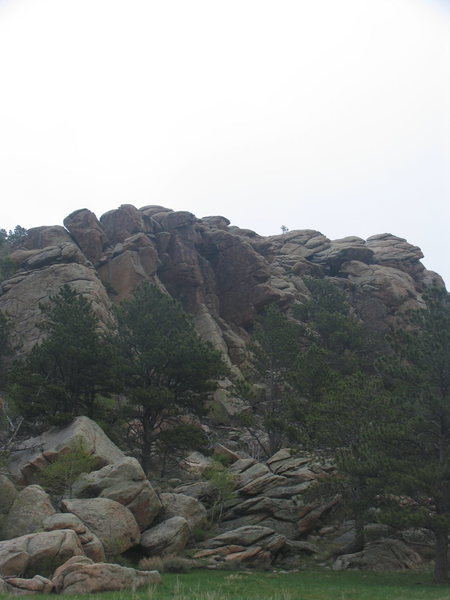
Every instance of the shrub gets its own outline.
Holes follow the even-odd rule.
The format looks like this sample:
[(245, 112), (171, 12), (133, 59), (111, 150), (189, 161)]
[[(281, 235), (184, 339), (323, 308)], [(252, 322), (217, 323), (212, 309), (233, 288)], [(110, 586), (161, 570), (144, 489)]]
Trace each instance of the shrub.
[(44, 489), (50, 494), (54, 496), (62, 496), (65, 494), (71, 497), (73, 484), (78, 477), (83, 473), (90, 473), (96, 466), (96, 459), (92, 455), (88, 453), (82, 441), (78, 440), (72, 442), (67, 452), (58, 456), (54, 462), (42, 469), (39, 475), (38, 480)]
[(229, 470), (222, 464), (214, 460), (205, 470), (204, 475), (209, 483), (214, 496), (214, 500), (211, 509), (211, 520), (220, 522), (226, 502), (232, 500), (235, 496), (234, 488), (236, 484), (237, 476), (229, 472)]

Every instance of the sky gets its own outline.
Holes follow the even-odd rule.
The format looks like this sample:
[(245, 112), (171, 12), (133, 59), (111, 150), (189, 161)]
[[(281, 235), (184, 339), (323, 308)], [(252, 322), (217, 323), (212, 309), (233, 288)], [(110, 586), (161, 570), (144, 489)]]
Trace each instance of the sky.
[(235, 225), (266, 235), (280, 234), (282, 225), (292, 229), (317, 229), (332, 239), (353, 235), (364, 237), (390, 231), (423, 249), (425, 267), (439, 272), (450, 285), (450, 0), (42, 0), (0, 0), (0, 228), (59, 224), (73, 211), (85, 207), (100, 215), (123, 204), (156, 204), (202, 216), (223, 214)]

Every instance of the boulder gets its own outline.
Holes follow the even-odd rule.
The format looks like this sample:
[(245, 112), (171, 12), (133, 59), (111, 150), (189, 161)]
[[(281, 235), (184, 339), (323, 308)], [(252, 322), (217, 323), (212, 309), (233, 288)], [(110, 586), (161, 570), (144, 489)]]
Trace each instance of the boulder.
[(10, 539), (43, 530), (43, 520), (56, 512), (46, 492), (39, 485), (31, 485), (24, 488), (16, 497), (7, 516), (4, 521), (2, 530), (4, 539)]
[(282, 547), (286, 541), (283, 536), (278, 536), (273, 529), (259, 526), (245, 526), (221, 534), (215, 537), (205, 541), (200, 544), (201, 547), (216, 548), (222, 546), (233, 544), (247, 547), (256, 544), (269, 549), (278, 549)]
[(134, 458), (127, 457), (111, 465), (108, 465), (97, 471), (82, 475), (73, 485), (73, 497), (78, 498), (90, 498), (94, 497), (109, 498), (125, 506), (134, 516), (141, 530), (147, 529), (161, 509), (161, 502), (152, 487), (138, 461)]
[(0, 542), (0, 576), (7, 577), (18, 577), (26, 575), (34, 575), (51, 570), (62, 564), (69, 558), (76, 555), (85, 555), (75, 531), (69, 530), (60, 530), (56, 531), (35, 533)]
[(214, 491), (212, 488), (210, 483), (206, 481), (197, 481), (197, 482), (186, 484), (181, 485), (175, 488), (174, 493), (189, 496), (198, 500), (207, 502), (211, 500), (214, 495)]
[(66, 594), (83, 594), (110, 591), (135, 590), (141, 587), (153, 585), (160, 583), (160, 577), (158, 571), (142, 571), (121, 566), (117, 564), (101, 563), (95, 563), (86, 557), (74, 557), (58, 568), (55, 572), (52, 579), (56, 592)]
[(97, 424), (86, 416), (79, 416), (71, 424), (65, 427), (54, 427), (35, 438), (29, 439), (21, 444), (9, 464), (10, 471), (20, 482), (33, 483), (37, 473), (44, 467), (51, 463), (61, 454), (65, 453), (76, 443), (81, 443), (84, 449), (95, 458), (99, 467), (121, 461), (124, 457), (123, 452), (111, 441)]
[(97, 218), (94, 213), (87, 209), (80, 209), (67, 216), (64, 220), (64, 224), (67, 229), (75, 240), (89, 261), (96, 263), (103, 254), (104, 250), (108, 244), (108, 239)]
[(317, 505), (318, 504), (307, 505), (302, 508), (300, 512), (300, 518), (298, 522), (298, 533), (301, 535), (305, 535), (317, 528), (320, 524), (321, 517), (333, 508), (340, 500), (340, 496), (338, 495), (326, 503)]
[(42, 593), (52, 593), (54, 590), (54, 586), (51, 580), (48, 579), (39, 575), (35, 575), (32, 579), (28, 579), (17, 577), (10, 577), (5, 580), (0, 578), (0, 593), (15, 595), (20, 595)]
[(190, 529), (187, 520), (180, 516), (176, 516), (169, 519), (152, 528), (147, 530), (142, 534), (140, 543), (146, 554), (152, 556), (157, 555), (164, 556), (178, 554), (182, 552), (188, 540), (190, 533)]
[(235, 561), (244, 562), (253, 566), (260, 566), (269, 565), (286, 543), (286, 537), (277, 533), (272, 529), (266, 527), (256, 526), (245, 526), (234, 530), (225, 532), (211, 539), (201, 543), (199, 546), (204, 549), (197, 552), (193, 557), (206, 559), (210, 563), (230, 562)]
[(67, 512), (75, 514), (102, 542), (106, 556), (112, 556), (123, 553), (130, 548), (138, 544), (140, 539), (140, 531), (135, 519), (131, 512), (121, 504), (113, 500), (106, 498), (94, 498), (92, 499), (74, 499), (62, 501), (62, 506)]
[(204, 527), (207, 522), (207, 513), (206, 509), (199, 501), (192, 497), (183, 494), (173, 493), (161, 493), (161, 500), (164, 511), (164, 516), (168, 519), (178, 516), (183, 517), (187, 522), (191, 531), (197, 527)]
[(46, 518), (43, 523), (45, 531), (51, 531), (65, 529), (70, 529), (74, 531), (78, 537), (83, 550), (86, 556), (96, 562), (103, 562), (105, 558), (104, 548), (98, 537), (90, 531), (88, 527), (75, 515), (70, 513), (57, 513)]
[(403, 542), (396, 539), (387, 538), (368, 543), (362, 551), (357, 553), (344, 555), (338, 557), (332, 567), (336, 570), (341, 570), (358, 568), (374, 571), (394, 571), (399, 570), (412, 569), (423, 563), (421, 556)]

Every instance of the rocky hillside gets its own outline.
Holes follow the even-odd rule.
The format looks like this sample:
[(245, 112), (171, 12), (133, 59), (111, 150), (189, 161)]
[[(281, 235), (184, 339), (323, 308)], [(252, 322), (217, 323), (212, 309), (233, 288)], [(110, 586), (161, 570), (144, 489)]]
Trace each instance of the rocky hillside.
[(245, 360), (245, 345), (252, 322), (267, 304), (276, 303), (283, 308), (308, 297), (309, 293), (303, 281), (308, 276), (332, 278), (345, 290), (357, 314), (373, 328), (384, 329), (400, 323), (406, 311), (419, 307), (424, 289), (433, 284), (444, 286), (441, 276), (425, 269), (420, 260), (423, 256), (421, 250), (403, 239), (387, 233), (373, 236), (366, 240), (356, 237), (332, 240), (315, 230), (296, 230), (275, 236), (263, 237), (252, 231), (232, 226), (224, 216), (212, 216), (199, 219), (189, 212), (176, 212), (160, 206), (148, 206), (138, 209), (131, 205), (123, 205), (118, 209), (107, 212), (98, 219), (90, 210), (82, 209), (70, 214), (64, 221), (64, 226), (44, 226), (31, 229), (11, 255), (17, 269), (14, 275), (0, 284), (0, 310), (7, 312), (15, 322), (15, 335), (25, 353), (39, 340), (41, 333), (36, 325), (40, 318), (40, 305), (67, 283), (92, 300), (95, 309), (103, 321), (107, 321), (111, 303), (125, 298), (141, 280), (150, 280), (179, 300), (194, 317), (196, 326), (201, 335), (223, 351), (229, 362), (236, 368)]

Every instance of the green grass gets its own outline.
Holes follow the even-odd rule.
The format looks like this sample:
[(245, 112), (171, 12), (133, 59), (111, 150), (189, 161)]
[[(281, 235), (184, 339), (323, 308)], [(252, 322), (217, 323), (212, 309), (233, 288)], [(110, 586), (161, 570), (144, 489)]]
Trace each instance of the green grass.
[[(294, 573), (207, 571), (195, 571), (183, 575), (163, 574), (161, 584), (151, 589), (144, 589), (134, 592), (109, 592), (101, 595), (102, 600), (422, 600), (450, 600), (450, 586), (440, 586), (431, 584), (431, 574), (426, 572), (384, 573), (316, 571), (310, 570)], [(39, 595), (36, 599), (47, 600), (56, 600), (54, 595)], [(70, 596), (71, 600), (88, 599), (93, 597), (88, 595), (82, 596)]]

